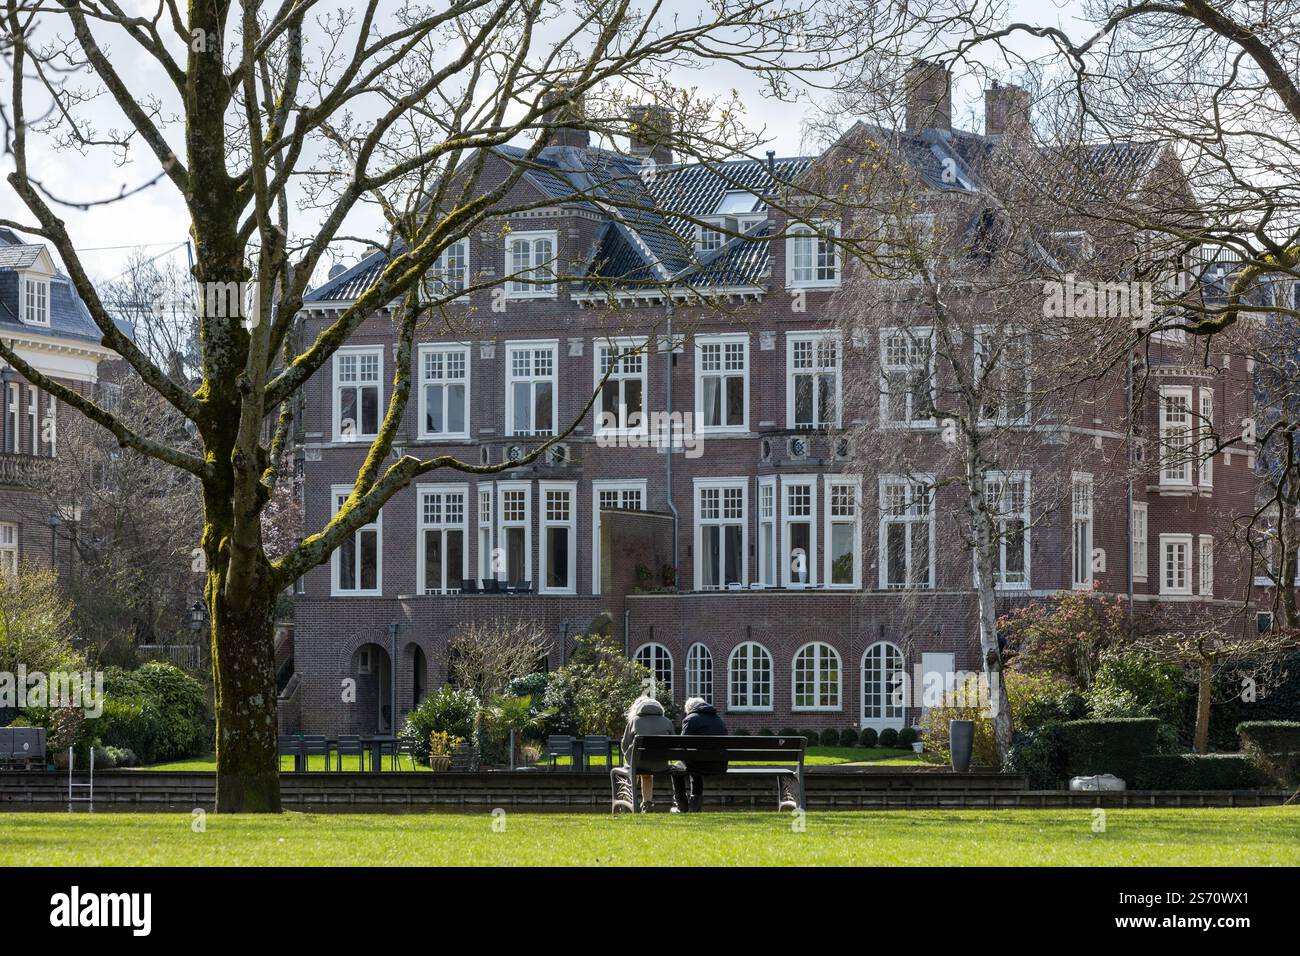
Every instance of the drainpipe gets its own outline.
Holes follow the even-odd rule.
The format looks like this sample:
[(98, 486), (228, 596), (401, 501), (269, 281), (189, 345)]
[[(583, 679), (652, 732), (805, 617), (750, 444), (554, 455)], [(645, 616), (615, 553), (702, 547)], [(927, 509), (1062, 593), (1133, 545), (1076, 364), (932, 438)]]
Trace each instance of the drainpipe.
[(673, 536), (672, 543), (674, 573), (680, 589), (679, 546), (679, 534), (680, 516), (673, 497), (672, 423), (673, 399), (673, 360), (675, 343), (673, 336), (673, 304), (670, 293), (666, 308), (668, 345), (666, 356), (666, 409), (669, 425), (669, 439), (665, 454), (666, 502), (673, 521)]
[(390, 650), (390, 731), (395, 733), (397, 716), (396, 701), (397, 638), (398, 622), (391, 622), (388, 627)]
[(624, 652), (626, 657), (630, 652), (630, 621), (631, 607), (625, 604), (623, 628), (623, 634)]
[(1134, 388), (1132, 358), (1130, 354), (1126, 363), (1126, 387), (1127, 415), (1129, 419), (1128, 429), (1130, 437), (1126, 443), (1128, 447), (1126, 456), (1128, 465), (1126, 526), (1126, 542), (1128, 551), (1126, 561), (1127, 573), (1128, 623), (1131, 631), (1133, 620), (1134, 584), (1133, 549), (1133, 532), (1132, 521), (1134, 498), (1133, 475), (1133, 447), (1131, 439), (1134, 422)]
[(562, 667), (567, 661), (567, 636), (569, 625), (567, 620), (560, 623), (560, 663)]

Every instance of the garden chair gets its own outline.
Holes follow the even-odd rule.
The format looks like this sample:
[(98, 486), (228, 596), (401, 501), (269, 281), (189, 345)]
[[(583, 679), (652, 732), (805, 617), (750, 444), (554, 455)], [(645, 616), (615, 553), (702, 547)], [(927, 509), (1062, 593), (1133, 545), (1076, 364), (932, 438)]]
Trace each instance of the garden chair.
[(301, 738), (296, 735), (279, 735), (278, 740), (278, 757), (290, 756), (294, 757), (293, 771), (306, 771), (306, 759), (301, 748)]
[(482, 591), (486, 594), (497, 594), (502, 592), (502, 584), (497, 578), (491, 578), (487, 579), (482, 579)]
[(416, 763), (416, 755), (415, 750), (416, 740), (410, 736), (398, 737), (395, 741), (382, 743), (381, 747), (391, 755), (391, 766), (393, 770), (401, 769), (400, 762), (403, 757), (410, 761), (414, 770)]
[(329, 771), (331, 760), (331, 749), (327, 738), (322, 735), (305, 735), (300, 738), (301, 752), (303, 756), (303, 765), (304, 771), (310, 769), (309, 756), (319, 755), (324, 757), (325, 770)]
[(553, 770), (559, 757), (568, 757), (572, 760), (574, 753), (574, 746), (575, 738), (570, 735), (552, 735), (547, 737), (546, 746), (546, 755), (548, 770)]
[(606, 767), (613, 767), (613, 750), (611, 738), (603, 735), (587, 735), (582, 738), (583, 756), (583, 771), (590, 771), (593, 756), (602, 755), (606, 758)]
[(356, 756), (358, 760), (358, 769), (364, 770), (366, 748), (363, 746), (359, 735), (340, 735), (337, 740), (336, 751), (337, 757), (336, 770), (343, 770), (343, 757), (348, 756)]
[(480, 593), (478, 582), (472, 579), (463, 579), (459, 585), (460, 594), (472, 594), (476, 595)]

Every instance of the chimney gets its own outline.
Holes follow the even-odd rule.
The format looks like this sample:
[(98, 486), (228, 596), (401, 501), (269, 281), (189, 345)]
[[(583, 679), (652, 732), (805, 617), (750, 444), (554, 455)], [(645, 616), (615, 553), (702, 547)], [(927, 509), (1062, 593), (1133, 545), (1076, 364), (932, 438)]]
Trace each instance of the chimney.
[(1021, 87), (1010, 85), (1000, 85), (995, 81), (992, 87), (985, 91), (985, 136), (1013, 135), (1018, 136), (1027, 136), (1030, 130), (1029, 120), (1031, 101), (1030, 93)]
[(905, 119), (907, 131), (917, 131), (925, 129), (951, 129), (952, 108), (951, 91), (951, 73), (939, 64), (919, 59), (914, 60), (905, 77), (906, 105)]
[(651, 160), (658, 166), (673, 163), (671, 145), (673, 130), (673, 111), (668, 107), (656, 105), (633, 106), (629, 112), (629, 151), (632, 156)]
[[(585, 102), (581, 93), (574, 94), (571, 87), (566, 84), (557, 83), (544, 94), (542, 101), (546, 109), (541, 121), (548, 126), (551, 145), (568, 146), (587, 148), (590, 144), (589, 130), (580, 125), (585, 122)], [(558, 102), (567, 98), (569, 102)]]

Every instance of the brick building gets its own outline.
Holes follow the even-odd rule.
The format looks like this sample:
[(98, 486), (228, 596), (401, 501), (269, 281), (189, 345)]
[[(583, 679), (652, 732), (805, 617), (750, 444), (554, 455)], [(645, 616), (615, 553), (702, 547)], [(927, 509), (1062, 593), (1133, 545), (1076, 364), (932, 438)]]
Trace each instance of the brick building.
[[(56, 567), (65, 572), (75, 570), (75, 553), (67, 544), (64, 523), (81, 519), (78, 502), (52, 502), (40, 487), (43, 462), (59, 454), (58, 424), (63, 412), (57, 399), (28, 384), (15, 370), (0, 362), (0, 501), (0, 570), (15, 570), (22, 563)], [(0, 333), (11, 348), (38, 370), (82, 394), (92, 394), (99, 379), (99, 364), (117, 356), (101, 344), (101, 335), (67, 277), (57, 270), (49, 251), (40, 243), (29, 243), (8, 229), (0, 229)]]
[[(502, 204), (524, 208), (450, 246), (428, 279), (457, 289), (490, 282), (458, 299), (417, 344), (411, 399), (397, 444), (419, 455), (450, 454), (471, 465), (509, 462), (579, 417), (605, 369), (616, 367), (592, 413), (544, 460), (484, 477), (443, 469), (394, 496), (377, 520), (297, 586), (295, 622), (296, 689), (281, 718), (312, 732), (389, 731), (424, 693), (446, 681), (446, 643), (465, 622), (524, 615), (555, 637), (549, 665), (561, 665), (591, 621), (606, 612), (627, 649), (671, 685), (676, 702), (697, 693), (716, 702), (732, 727), (901, 727), (919, 712), (890, 701), (891, 675), (979, 669), (970, 555), (952, 529), (961, 494), (955, 487), (926, 491), (850, 458), (841, 440), (855, 414), (840, 402), (844, 371), (879, 357), (837, 336), (833, 310), (845, 267), (833, 241), (801, 231), (787, 200), (825, 157), (677, 164), (650, 144), (631, 142), (625, 152), (596, 148), (571, 129), (535, 159)], [(1112, 482), (1129, 457), (1123, 373), (1087, 402), (1089, 421), (1058, 428), (1023, 463), (1026, 510), (1039, 477), (1056, 474), (1062, 497), (1001, 562), (1001, 606), (1077, 587), (1133, 596), (1142, 609), (1228, 606), (1238, 590), (1230, 562), (1214, 559), (1232, 518), (1253, 501), (1253, 453), (1233, 451), (1166, 469), (1155, 459), (1134, 488), (1130, 522), (1127, 481)], [(393, 326), (383, 310), (369, 318), (305, 389), (300, 418), (306, 525), (319, 529), (346, 497), (392, 392)], [(1153, 339), (1135, 360), (1153, 385), (1137, 413), (1147, 434), (1195, 442), (1199, 421), (1235, 422), (1250, 413), (1250, 363), (1244, 356), (1216, 355), (1211, 362), (1171, 333)], [(984, 187), (970, 157), (1005, 132), (1009, 88), (989, 92), (986, 135), (952, 129), (946, 75), (915, 86), (906, 130), (883, 131), (941, 203), (946, 194), (977, 202)], [(301, 330), (311, 338), (370, 286), (386, 263), (377, 252), (309, 294)], [(693, 416), (700, 444), (666, 452), (645, 441), (652, 428), (621, 416), (628, 410)], [(506, 146), (487, 156), (484, 183), (507, 175), (523, 152)], [(1157, 168), (1159, 153), (1135, 151), (1131, 162)], [(937, 440), (935, 423), (915, 422), (917, 434)], [(358, 681), (355, 704), (340, 692), (348, 678)], [(807, 307), (790, 309), (793, 290)]]

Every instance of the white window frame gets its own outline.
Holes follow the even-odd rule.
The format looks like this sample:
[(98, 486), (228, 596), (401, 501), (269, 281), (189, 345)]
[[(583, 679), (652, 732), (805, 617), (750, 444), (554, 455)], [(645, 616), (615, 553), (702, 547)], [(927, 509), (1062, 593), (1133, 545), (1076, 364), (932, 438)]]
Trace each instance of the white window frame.
[[(356, 441), (374, 439), (377, 435), (384, 419), (384, 346), (342, 346), (336, 352), (332, 361), (332, 433), (334, 441)], [(372, 386), (369, 379), (361, 380), (360, 361), (361, 357), (378, 357), (377, 377), (372, 385), (377, 389), (376, 416), (376, 427), (374, 432), (366, 432), (361, 429), (363, 422), (358, 420), (356, 430), (349, 435), (345, 434), (342, 428), (342, 393), (346, 388), (357, 391), (357, 408), (359, 419), (362, 407), (361, 390)], [(357, 361), (357, 380), (347, 383), (340, 381), (341, 359), (353, 356)]]
[[(761, 643), (751, 640), (740, 643), (729, 655), (727, 665), (727, 711), (739, 713), (768, 713), (774, 711), (775, 665), (771, 652)], [(766, 659), (766, 703), (755, 704), (750, 702), (756, 698), (763, 699), (764, 694), (756, 693), (752, 666), (757, 651)], [(737, 658), (743, 651), (745, 659), (744, 682), (737, 680)], [(736, 703), (743, 696), (745, 703)]]
[[(778, 480), (776, 476), (765, 476), (757, 479), (758, 559), (758, 582), (765, 587), (779, 587), (781, 580), (779, 560), (781, 555), (778, 514)], [(771, 532), (765, 536), (765, 530)]]
[[(542, 594), (576, 595), (577, 557), (577, 481), (538, 481), (538, 508), (540, 537), (538, 591)], [(560, 587), (550, 587), (547, 583), (550, 565), (547, 531), (551, 529), (560, 529), (567, 532), (568, 537), (566, 579), (567, 585)], [(551, 518), (548, 498), (551, 493), (567, 496), (567, 518)]]
[[(1023, 415), (1011, 417), (1007, 393), (1000, 391), (995, 392), (997, 399), (996, 415), (990, 418), (986, 414), (990, 405), (982, 402), (979, 412), (980, 424), (1009, 426), (1027, 424), (1031, 419), (1032, 367), (1032, 356), (1028, 335), (1021, 329), (1015, 327), (980, 324), (974, 329), (974, 372), (976, 382), (981, 382), (986, 373), (986, 347), (990, 336), (996, 336), (1002, 358), (1001, 368), (996, 362), (990, 373), (996, 381), (1008, 368), (1005, 364), (1010, 356), (1020, 361), (1021, 367), (1008, 369), (1018, 376), (1023, 376)], [(1023, 340), (1024, 354), (1014, 348), (1016, 343)]]
[[(470, 242), (468, 237), (464, 237), (446, 246), (426, 271), (423, 282), (425, 293), (431, 300), (454, 301), (465, 298), (464, 294), (469, 285), (470, 265)], [(453, 256), (458, 256), (461, 261), (458, 276), (453, 275), (449, 263)]]
[[(936, 424), (934, 417), (917, 417), (913, 406), (912, 375), (919, 366), (913, 360), (912, 349), (928, 338), (930, 353), (928, 365), (930, 394), (932, 401), (937, 387), (937, 364), (934, 359), (936, 348), (936, 330), (929, 326), (919, 326), (914, 328), (888, 327), (880, 330), (878, 358), (880, 373), (879, 415), (882, 429), (933, 428)], [(895, 421), (889, 418), (890, 375), (904, 374), (908, 376), (908, 384), (905, 394), (907, 420)], [(901, 363), (889, 360), (890, 338), (900, 335), (906, 340), (907, 360)]]
[[(633, 660), (647, 667), (655, 679), (657, 692), (659, 683), (666, 683), (669, 693), (669, 700), (675, 700), (674, 663), (671, 651), (664, 645), (654, 641), (644, 643), (636, 649), (633, 655)], [(663, 675), (666, 671), (666, 680), (663, 680)], [(643, 654), (646, 660), (642, 660)]]
[[(530, 583), (534, 580), (532, 574), (533, 563), (532, 556), (532, 482), (525, 480), (520, 481), (500, 481), (496, 483), (497, 499), (495, 503), (497, 514), (497, 547), (501, 552), (501, 560), (496, 579), (508, 583), (513, 583), (508, 571), (508, 561), (507, 530), (521, 527), (524, 531), (523, 553), (524, 573), (522, 580)], [(505, 505), (506, 495), (522, 491), (524, 506), (524, 516), (522, 520), (517, 518), (507, 519)], [(516, 577), (513, 581), (521, 580)]]
[(6, 430), (6, 451), (12, 453), (21, 453), (20, 423), (21, 422), (19, 409), (20, 399), (20, 386), (16, 381), (8, 384), (6, 400), (6, 414), (8, 420)]
[[(543, 340), (515, 340), (505, 342), (505, 399), (506, 435), (510, 437), (544, 437), (555, 435), (558, 421), (559, 361), (558, 339)], [(536, 385), (549, 381), (551, 388), (551, 427), (542, 431), (535, 427), (520, 430), (514, 419), (513, 385), (526, 383), (530, 385), (530, 395), (534, 396), (529, 406), (531, 416), (536, 410)], [(530, 353), (528, 375), (516, 375), (514, 368), (514, 355), (522, 350)], [(537, 374), (537, 352), (550, 351), (551, 369), (549, 376)], [(529, 425), (534, 427), (536, 423), (530, 420)]]
[(710, 222), (706, 223), (697, 223), (695, 227), (695, 249), (698, 254), (707, 254), (721, 248), (727, 241), (729, 237), (723, 232), (723, 227), (716, 223)]
[[(813, 641), (798, 648), (792, 658), (791, 673), (791, 708), (793, 712), (840, 712), (843, 708), (843, 661), (837, 650), (827, 642)], [(833, 696), (825, 697), (828, 681), (824, 674), (827, 656), (833, 660), (835, 669)], [(800, 704), (800, 684), (810, 682), (813, 688), (814, 704)], [(809, 652), (811, 657), (811, 668), (804, 658)]]
[[(694, 515), (694, 561), (695, 591), (704, 591), (704, 530), (706, 526), (739, 526), (741, 538), (739, 587), (747, 587), (749, 582), (748, 555), (748, 479), (742, 476), (719, 478), (695, 478), (693, 495)], [(707, 519), (702, 517), (703, 491), (717, 489), (719, 493), (719, 517)], [(741, 515), (737, 517), (726, 517), (726, 491), (740, 490)], [(710, 590), (727, 590), (728, 584), (724, 582), (719, 587), (711, 587)], [(720, 579), (725, 569), (725, 563), (718, 568)], [(721, 539), (725, 544), (725, 533)]]
[[(840, 236), (840, 223), (827, 221), (814, 224), (803, 222), (792, 223), (788, 228), (785, 241), (786, 287), (792, 289), (814, 289), (835, 288), (841, 285), (843, 271), (841, 254), (838, 242), (834, 241)], [(806, 265), (797, 261), (805, 256), (807, 260)], [(809, 273), (801, 278), (796, 273), (804, 271)], [(834, 275), (821, 275), (829, 269)], [(805, 252), (804, 246), (812, 247)]]
[[(867, 647), (860, 660), (860, 724), (863, 729), (869, 728), (883, 730), (888, 728), (902, 729), (906, 716), (906, 704), (900, 705), (893, 703), (894, 695), (901, 690), (892, 683), (889, 668), (891, 656), (897, 655), (898, 671), (904, 673), (904, 681), (901, 687), (906, 697), (906, 659), (900, 647), (891, 641), (874, 641)], [(880, 701), (879, 710), (868, 710), (870, 698), (878, 693)], [(877, 648), (881, 649), (878, 653), (880, 660), (868, 668), (868, 659)], [(873, 677), (873, 692), (868, 694), (868, 677)]]
[(479, 482), (476, 487), (477, 561), (478, 578), (482, 581), (494, 580), (498, 576), (493, 565), (493, 556), (495, 552), (493, 515), (494, 511), (495, 491), (493, 482)]
[(19, 541), (18, 524), (11, 522), (0, 522), (0, 574), (17, 575), (19, 563)]
[(1131, 533), (1132, 554), (1131, 555), (1133, 580), (1144, 582), (1148, 580), (1149, 555), (1149, 513), (1148, 504), (1144, 502), (1134, 502), (1132, 506)]
[[(468, 440), (470, 432), (471, 394), (471, 349), (467, 343), (421, 344), (417, 351), (418, 371), (418, 435), (421, 439), (438, 441), (455, 440)], [(464, 390), (463, 429), (456, 431), (430, 431), (427, 426), (428, 399), (427, 390), (430, 386), (442, 386), (443, 425), (448, 421), (448, 387), (456, 384), (462, 385)], [(427, 359), (435, 355), (442, 356), (442, 376), (435, 378), (428, 377)], [(463, 358), (463, 376), (459, 378), (448, 374), (449, 368), (448, 357), (458, 355)]]
[(43, 433), (48, 430), (49, 439), (46, 443), (49, 457), (53, 458), (57, 457), (57, 410), (58, 406), (56, 398), (52, 393), (46, 393), (46, 417), (42, 429)]
[[(1070, 546), (1071, 550), (1071, 587), (1075, 590), (1091, 590), (1093, 585), (1092, 554), (1095, 524), (1095, 503), (1093, 477), (1090, 473), (1073, 472), (1071, 476), (1070, 514), (1071, 518)], [(1086, 572), (1083, 576), (1079, 575), (1081, 570)]]
[[(695, 336), (695, 405), (699, 418), (699, 432), (704, 434), (746, 433), (749, 429), (750, 377), (750, 336), (746, 333), (726, 333)], [(741, 422), (737, 424), (708, 425), (704, 419), (704, 377), (716, 377), (721, 379), (719, 394), (720, 407), (725, 419), (726, 399), (726, 383), (728, 379), (737, 377), (741, 378), (743, 399)], [(739, 374), (733, 369), (728, 369), (728, 346), (740, 344), (744, 368)], [(704, 371), (704, 347), (718, 345), (720, 369)]]
[[(467, 483), (421, 483), (416, 486), (416, 506), (417, 594), (448, 594), (459, 593), (461, 589), (450, 585), (450, 570), (445, 561), (447, 532), (460, 530), (462, 558), (461, 580), (469, 579), (469, 518), (470, 491)], [(426, 587), (426, 566), (427, 556), (426, 533), (430, 530), (441, 532), (444, 561), (443, 570), (444, 578), (439, 587), (431, 590)], [(447, 497), (460, 496), (460, 522), (446, 521)], [(430, 496), (441, 496), (442, 500), (438, 507), (441, 520), (429, 521), (426, 512), (426, 498)]]
[[(1172, 533), (1159, 535), (1160, 549), (1160, 588), (1158, 592), (1162, 595), (1181, 596), (1193, 594), (1193, 534)], [(1168, 548), (1182, 545), (1185, 550), (1183, 573), (1184, 582), (1181, 586), (1170, 583), (1170, 572), (1172, 568), (1169, 562)]]
[[(862, 585), (862, 515), (863, 507), (861, 478), (856, 476), (827, 476), (824, 482), (824, 504), (823, 583), (826, 588), (850, 590), (860, 589)], [(834, 583), (833, 578), (833, 533), (836, 525), (851, 524), (851, 543), (853, 559), (853, 574), (851, 583)], [(847, 489), (853, 510), (852, 518), (837, 513), (836, 491)]]
[(50, 327), (51, 317), (51, 280), (47, 277), (32, 275), (23, 275), (21, 283), (22, 288), (21, 311), (23, 324), (46, 328)]
[[(790, 588), (815, 587), (818, 582), (818, 565), (816, 552), (818, 547), (818, 510), (817, 479), (816, 475), (782, 475), (780, 486), (781, 573), (783, 586)], [(808, 528), (809, 553), (804, 556), (806, 582), (797, 581), (794, 571), (794, 557), (789, 548), (793, 537), (791, 530), (792, 524), (806, 524)], [(791, 514), (791, 492), (797, 489), (806, 493), (808, 511), (806, 515)]]
[[(934, 589), (936, 576), (935, 503), (934, 475), (887, 475), (878, 476), (878, 506), (879, 504), (878, 546), (879, 586), (885, 590), (906, 590), (910, 588)], [(893, 524), (906, 525), (905, 542), (908, 581), (901, 585), (891, 585), (888, 580), (888, 527)], [(912, 582), (913, 570), (911, 566), (913, 551), (912, 539), (916, 527), (924, 527), (929, 538), (928, 559), (928, 579), (924, 582)], [(887, 504), (887, 489), (896, 486), (904, 487), (905, 512), (902, 516), (889, 514)], [(918, 494), (928, 497), (925, 517), (920, 516), (917, 511), (922, 501)]]
[[(1163, 487), (1190, 488), (1192, 484), (1195, 433), (1192, 386), (1160, 386), (1159, 391), (1159, 417), (1160, 461), (1159, 484)], [(1182, 403), (1184, 411), (1184, 422), (1172, 421), (1171, 407), (1175, 402)]]
[[(598, 437), (613, 436), (645, 436), (648, 432), (648, 355), (645, 347), (648, 340), (644, 337), (621, 337), (617, 338), (598, 338), (593, 341), (593, 391), (603, 377), (607, 350), (617, 356), (614, 369), (603, 387), (617, 390), (620, 410), (626, 408), (624, 383), (628, 381), (639, 382), (641, 387), (641, 405), (638, 422), (631, 426), (632, 411), (619, 412), (620, 424), (614, 428), (602, 427), (602, 414), (604, 410), (603, 395), (598, 399), (594, 408), (593, 434)], [(639, 367), (639, 371), (628, 371), (623, 367), (634, 361)]]
[(1212, 388), (1203, 387), (1199, 388), (1199, 416), (1197, 420), (1197, 429), (1200, 434), (1200, 452), (1198, 470), (1198, 483), (1201, 488), (1211, 489), (1213, 485), (1213, 466), (1215, 439), (1214, 434), (1214, 392)]
[(1214, 539), (1212, 535), (1204, 534), (1198, 536), (1198, 595), (1213, 598), (1214, 594)]
[[(554, 229), (513, 232), (507, 236), (504, 245), (504, 275), (510, 277), (506, 283), (505, 298), (510, 299), (556, 298), (558, 293), (558, 278), (555, 266), (558, 262), (558, 232)], [(516, 266), (514, 252), (516, 245), (525, 242), (529, 244), (529, 260), (527, 265)], [(537, 277), (539, 270), (544, 270), (552, 276), (549, 282), (520, 281), (520, 277)], [(550, 257), (542, 261), (538, 254), (538, 243), (550, 242)]]
[[(606, 479), (592, 480), (592, 595), (601, 595), (601, 563), (600, 550), (601, 526), (601, 493), (617, 493), (620, 503), (617, 510), (645, 511), (647, 496), (647, 479), (626, 480)], [(635, 509), (628, 509), (623, 507), (625, 496), (633, 492), (639, 496), (640, 506)]]
[[(827, 332), (787, 333), (786, 340), (786, 394), (787, 428), (794, 429), (839, 428), (841, 423), (843, 349), (839, 335)], [(797, 377), (810, 377), (814, 422), (805, 424), (796, 421), (797, 393), (796, 381)], [(818, 408), (820, 391), (816, 381), (829, 373), (834, 374), (833, 403), (833, 414), (829, 420), (825, 420), (824, 409)], [(795, 369), (796, 352), (801, 345), (810, 345), (811, 367)], [(831, 365), (824, 365), (827, 349), (834, 350)]]
[[(986, 494), (990, 505), (996, 505), (993, 516), (997, 538), (997, 554), (994, 560), (994, 589), (1005, 591), (1027, 590), (1031, 587), (1032, 553), (1031, 531), (1032, 525), (1031, 508), (1032, 492), (1030, 471), (989, 471), (985, 479)], [(1024, 580), (1019, 582), (1007, 582), (1008, 537), (1004, 522), (1010, 517), (1019, 517), (1023, 523), (1022, 553)], [(1020, 509), (1014, 513), (1003, 508), (1006, 485), (1016, 483), (1022, 484), (1022, 500)], [(993, 482), (999, 483), (1004, 490), (995, 503), (992, 499), (988, 485)]]
[[(331, 575), (331, 597), (364, 597), (383, 596), (383, 533), (382, 529), (383, 511), (382, 507), (373, 520), (357, 529), (353, 535), (354, 540), (361, 534), (373, 531), (376, 539), (376, 580), (374, 589), (359, 588), (344, 590), (339, 585), (339, 565), (342, 558), (343, 550), (341, 546), (335, 549), (331, 557), (330, 571)], [(331, 486), (332, 514), (337, 514), (341, 507), (340, 496), (345, 500), (353, 492), (353, 484), (337, 484)], [(360, 568), (358, 563), (356, 579), (360, 581)], [(356, 552), (359, 563), (360, 550)]]
[(30, 444), (30, 451), (32, 456), (40, 456), (39, 397), (39, 390), (33, 386), (29, 386), (27, 390), (27, 415)]
[(685, 699), (700, 697), (709, 703), (713, 704), (714, 688), (713, 658), (709, 647), (701, 642), (695, 642), (688, 648), (685, 665)]

